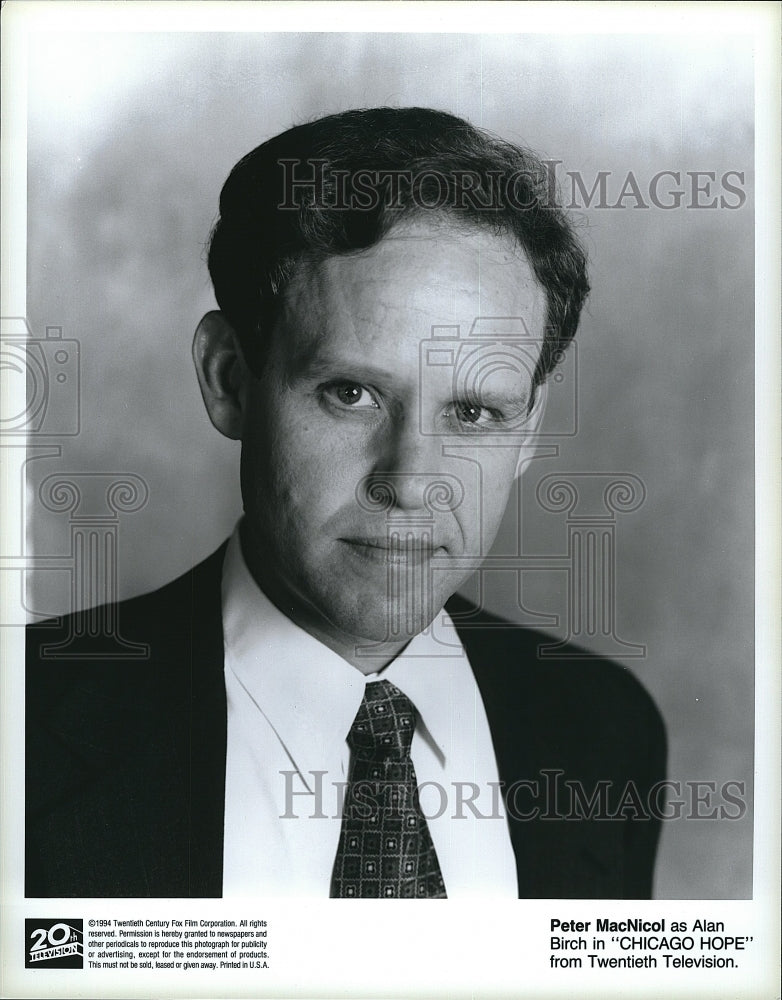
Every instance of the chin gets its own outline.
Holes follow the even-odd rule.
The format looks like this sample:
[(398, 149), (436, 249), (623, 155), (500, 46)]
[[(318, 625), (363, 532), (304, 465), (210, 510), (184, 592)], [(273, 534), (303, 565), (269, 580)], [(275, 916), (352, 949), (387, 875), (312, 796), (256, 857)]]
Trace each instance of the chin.
[(413, 607), (402, 597), (394, 603), (385, 597), (381, 600), (373, 601), (359, 600), (358, 604), (349, 609), (342, 609), (342, 614), (331, 621), (338, 621), (342, 631), (356, 638), (357, 642), (396, 643), (409, 641), (429, 626), (443, 604), (434, 602), (427, 608)]

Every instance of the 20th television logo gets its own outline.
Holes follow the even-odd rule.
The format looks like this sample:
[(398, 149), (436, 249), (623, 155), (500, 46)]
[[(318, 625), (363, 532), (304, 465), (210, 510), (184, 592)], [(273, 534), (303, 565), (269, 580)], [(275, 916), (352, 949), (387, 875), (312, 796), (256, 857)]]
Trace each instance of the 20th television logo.
[(83, 919), (61, 919), (55, 920), (25, 919), (25, 937), (26, 945), (25, 968), (83, 968)]

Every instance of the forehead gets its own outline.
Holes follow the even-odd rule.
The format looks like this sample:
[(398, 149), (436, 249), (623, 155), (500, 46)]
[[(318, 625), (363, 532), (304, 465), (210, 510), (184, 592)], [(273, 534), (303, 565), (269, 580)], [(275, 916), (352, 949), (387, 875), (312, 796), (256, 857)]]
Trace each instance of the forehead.
[(394, 230), (378, 244), (366, 251), (302, 265), (286, 291), (281, 316), (290, 359), (336, 347), (349, 351), (370, 351), (380, 346), (390, 362), (395, 354), (432, 335), (432, 326), (450, 327), (455, 336), (466, 336), (477, 317), (519, 317), (531, 337), (543, 336), (547, 300), (524, 252), (510, 239), (484, 230), (445, 222), (416, 222)]

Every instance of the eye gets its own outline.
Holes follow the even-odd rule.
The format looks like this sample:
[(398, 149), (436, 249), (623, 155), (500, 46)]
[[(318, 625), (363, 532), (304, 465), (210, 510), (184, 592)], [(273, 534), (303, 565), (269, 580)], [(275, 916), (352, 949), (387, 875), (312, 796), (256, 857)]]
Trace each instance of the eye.
[(502, 416), (498, 411), (472, 402), (460, 402), (455, 404), (447, 411), (446, 416), (451, 419), (463, 430), (485, 430), (498, 427), (502, 422)]
[(455, 412), (459, 420), (466, 423), (475, 424), (479, 422), (483, 413), (483, 408), (472, 404), (458, 404), (455, 408)]
[(338, 402), (341, 406), (357, 409), (379, 408), (374, 395), (363, 385), (349, 381), (341, 381), (329, 384), (324, 389), (324, 393), (330, 400)]

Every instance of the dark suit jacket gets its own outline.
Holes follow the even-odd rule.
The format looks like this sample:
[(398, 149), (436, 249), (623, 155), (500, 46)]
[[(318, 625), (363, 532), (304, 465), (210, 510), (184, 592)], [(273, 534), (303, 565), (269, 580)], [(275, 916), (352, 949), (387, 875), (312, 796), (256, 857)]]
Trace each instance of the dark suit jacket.
[[(163, 589), (118, 605), (119, 628), (125, 639), (149, 645), (149, 657), (140, 661), (107, 658), (99, 637), (82, 636), (59, 651), (49, 649), (71, 635), (76, 618), (28, 629), (27, 676), (27, 896), (209, 897), (221, 896), (226, 733), (220, 581), (224, 548)], [(449, 603), (486, 706), (500, 774), (508, 795), (509, 826), (517, 863), (520, 898), (648, 898), (660, 822), (646, 814), (649, 789), (665, 775), (665, 736), (660, 716), (646, 692), (627, 670), (607, 660), (538, 660), (536, 647), (547, 637), (476, 611), (459, 598)], [(582, 808), (566, 782), (580, 784)], [(558, 802), (543, 792), (558, 784)], [(81, 618), (82, 627), (102, 619)]]

